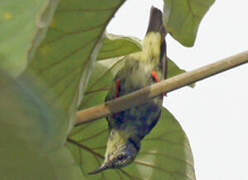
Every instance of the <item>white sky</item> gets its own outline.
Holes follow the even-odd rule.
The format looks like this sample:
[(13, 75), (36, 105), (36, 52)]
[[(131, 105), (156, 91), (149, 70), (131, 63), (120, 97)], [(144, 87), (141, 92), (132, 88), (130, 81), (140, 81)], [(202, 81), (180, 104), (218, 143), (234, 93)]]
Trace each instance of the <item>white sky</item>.
[[(186, 87), (170, 93), (164, 102), (166, 107), (173, 113), (181, 124), (190, 140), (195, 162), (196, 175), (199, 180), (248, 180), (248, 168), (246, 163), (248, 162), (248, 117), (247, 113), (248, 109), (248, 64), (244, 65), (233, 69), (197, 83), (194, 89)], [(191, 70), (243, 51), (248, 49), (248, 25), (247, 21), (248, 15), (248, 2), (244, 0), (229, 1), (225, 0), (216, 0), (216, 1), (201, 23), (196, 42), (194, 48), (187, 48), (182, 46), (170, 37), (167, 38), (168, 48), (168, 56), (182, 68), (187, 70)], [(107, 28), (108, 32), (122, 35), (133, 36), (143, 39), (148, 22), (150, 8), (152, 4), (162, 10), (163, 4), (163, 0), (128, 0), (117, 13), (115, 17)]]

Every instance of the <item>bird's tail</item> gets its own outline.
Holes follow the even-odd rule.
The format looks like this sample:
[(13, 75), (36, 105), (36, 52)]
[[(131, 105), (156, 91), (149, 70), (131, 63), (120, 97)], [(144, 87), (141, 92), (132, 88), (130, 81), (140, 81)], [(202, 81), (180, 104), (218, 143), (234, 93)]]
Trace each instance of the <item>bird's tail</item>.
[(165, 37), (167, 32), (166, 31), (165, 27), (163, 23), (163, 16), (162, 12), (158, 9), (154, 7), (152, 7), (150, 11), (150, 16), (148, 28), (146, 34), (147, 34), (150, 32), (159, 32), (161, 35), (161, 40), (160, 59), (163, 77), (165, 79), (167, 78), (168, 66), (167, 58)]
[(150, 13), (150, 18), (148, 27), (147, 32), (147, 33), (152, 32), (157, 32), (161, 33), (161, 36), (164, 37), (165, 37), (166, 33), (163, 23), (162, 14), (162, 12), (158, 9), (154, 7), (152, 7)]

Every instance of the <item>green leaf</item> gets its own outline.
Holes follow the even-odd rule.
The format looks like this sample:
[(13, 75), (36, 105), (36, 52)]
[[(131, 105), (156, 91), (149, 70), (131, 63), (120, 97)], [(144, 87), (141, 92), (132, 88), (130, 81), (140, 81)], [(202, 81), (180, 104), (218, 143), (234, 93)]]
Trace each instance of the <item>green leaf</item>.
[(135, 38), (127, 37), (123, 36), (119, 36), (111, 34), (106, 34), (103, 40), (103, 44), (101, 49), (98, 55), (98, 60), (108, 59), (110, 58), (123, 56), (128, 55), (128, 54), (137, 52), (142, 50), (142, 45), (141, 45), (139, 40)]
[(92, 66), (97, 56), (101, 46), (101, 42), (103, 34), (108, 23), (116, 11), (125, 0), (103, 0), (100, 4), (98, 0), (73, 0), (71, 1), (61, 1), (58, 5), (54, 17), (50, 26), (46, 37), (38, 49), (33, 60), (29, 66), (28, 71), (33, 73), (38, 77), (38, 81), (43, 83), (49, 89), (44, 94), (49, 97), (51, 102), (57, 107), (67, 112), (67, 116), (69, 127), (68, 132), (73, 125), (74, 125), (75, 113), (77, 107), (81, 101), (85, 89), (92, 70)]
[(164, 22), (166, 26), (167, 31), (178, 41), (183, 45), (186, 46), (190, 47), (194, 45), (195, 40), (199, 25), (203, 17), (206, 13), (212, 4), (213, 4), (214, 0), (164, 0)]
[(67, 145), (79, 165), (85, 178), (92, 180), (105, 179), (111, 180), (112, 179), (144, 179), (151, 180), (158, 179), (169, 180), (173, 179), (188, 180), (195, 180), (194, 165), (191, 149), (187, 138), (183, 130), (173, 115), (163, 108), (161, 117), (158, 123), (152, 131), (142, 142), (141, 150), (134, 163), (122, 169), (108, 170), (96, 175), (87, 175), (87, 173), (97, 168), (103, 160), (104, 152), (106, 147), (106, 143), (108, 135), (107, 125), (106, 121), (102, 119), (89, 123), (85, 124), (74, 129), (71, 134), (70, 139), (67, 144)]
[(64, 146), (66, 136), (65, 129), (63, 125), (66, 120), (63, 116), (62, 112), (53, 109), (45, 99), (43, 99), (39, 89), (31, 83), (30, 79), (20, 79), (17, 81), (12, 79), (1, 73), (0, 74), (0, 100), (0, 147), (0, 179), (13, 180), (19, 179), (32, 180), (34, 179), (39, 180), (66, 180), (70, 179), (75, 180), (82, 179), (81, 173), (70, 152)]
[(13, 76), (17, 76), (26, 68), (27, 64), (31, 59), (33, 54), (43, 38), (45, 34), (52, 17), (57, 4), (58, 0), (25, 0), (20, 2), (19, 0), (13, 0), (9, 1), (0, 1), (0, 22), (1, 26), (0, 31), (0, 70), (4, 70)]

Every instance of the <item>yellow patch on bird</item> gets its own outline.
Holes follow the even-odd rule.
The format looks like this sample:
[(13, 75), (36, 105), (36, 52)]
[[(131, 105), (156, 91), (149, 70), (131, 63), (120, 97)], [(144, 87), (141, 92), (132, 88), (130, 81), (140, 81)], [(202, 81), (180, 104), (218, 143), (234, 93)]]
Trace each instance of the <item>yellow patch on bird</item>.
[[(111, 133), (108, 140), (107, 145), (107, 147), (105, 155), (105, 160), (109, 160), (114, 157), (116, 156), (112, 156), (117, 152), (118, 152), (119, 148), (125, 144), (127, 143), (128, 135), (129, 134), (124, 134), (126, 133), (120, 130), (118, 131), (111, 131)], [(112, 155), (108, 157), (109, 154), (113, 154)]]
[(155, 59), (159, 59), (160, 55), (161, 36), (161, 34), (157, 32), (151, 32), (147, 34), (143, 42), (144, 47), (144, 51), (148, 60)]
[(57, 20), (53, 19), (49, 27), (51, 28), (55, 28), (56, 26), (56, 21)]
[(9, 20), (13, 18), (13, 15), (9, 12), (5, 12), (3, 15), (4, 19)]

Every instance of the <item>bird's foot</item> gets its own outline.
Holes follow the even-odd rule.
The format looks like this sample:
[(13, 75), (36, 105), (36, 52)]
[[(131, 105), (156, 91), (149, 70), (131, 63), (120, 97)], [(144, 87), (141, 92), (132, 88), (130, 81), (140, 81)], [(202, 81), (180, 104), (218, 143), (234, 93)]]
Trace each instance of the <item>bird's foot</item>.
[[(160, 82), (160, 80), (156, 72), (154, 71), (152, 71), (152, 76), (156, 82)], [(167, 96), (167, 93), (165, 92), (162, 93), (163, 96)]]

